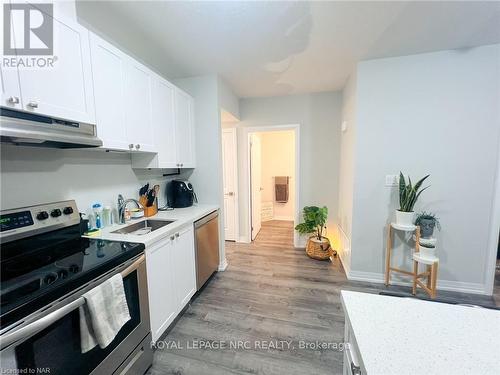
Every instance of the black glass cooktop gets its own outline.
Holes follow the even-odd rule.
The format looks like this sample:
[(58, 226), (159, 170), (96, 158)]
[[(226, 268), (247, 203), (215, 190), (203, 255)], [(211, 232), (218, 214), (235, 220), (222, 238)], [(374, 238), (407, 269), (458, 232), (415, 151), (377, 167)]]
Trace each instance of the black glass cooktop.
[(12, 242), (1, 245), (0, 270), (1, 289), (0, 302), (0, 329), (7, 326), (82, 285), (140, 253), (144, 250), (144, 245), (135, 243), (108, 241), (96, 239), (89, 239), (80, 237), (80, 225), (74, 226)]

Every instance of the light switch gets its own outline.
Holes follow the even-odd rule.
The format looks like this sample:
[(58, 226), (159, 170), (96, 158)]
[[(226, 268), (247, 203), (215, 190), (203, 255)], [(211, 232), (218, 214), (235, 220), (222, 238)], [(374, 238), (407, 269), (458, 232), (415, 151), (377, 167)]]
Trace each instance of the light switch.
[(385, 180), (385, 186), (391, 187), (394, 186), (398, 186), (399, 182), (398, 179), (398, 175), (386, 175)]
[(347, 131), (348, 123), (346, 120), (344, 120), (341, 125), (341, 128), (342, 132), (346, 132)]

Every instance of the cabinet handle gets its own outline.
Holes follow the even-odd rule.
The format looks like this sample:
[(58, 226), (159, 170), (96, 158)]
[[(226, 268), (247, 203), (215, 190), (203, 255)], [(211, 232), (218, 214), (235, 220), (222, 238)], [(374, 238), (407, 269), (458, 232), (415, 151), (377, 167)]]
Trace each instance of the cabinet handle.
[(133, 149), (134, 145), (133, 144), (129, 144), (129, 149)]
[(175, 236), (176, 237), (178, 238), (180, 236), (179, 233), (176, 233)]
[(38, 103), (34, 101), (29, 102), (28, 105), (27, 103), (28, 107), (34, 108), (38, 108)]
[(136, 144), (135, 147), (138, 151), (140, 148), (140, 144)]
[(19, 102), (20, 102), (18, 97), (11, 96), (8, 100), (9, 103), (14, 104), (19, 104)]
[(175, 237), (173, 234), (171, 237), (170, 235), (170, 240), (172, 240), (172, 242), (175, 238)]

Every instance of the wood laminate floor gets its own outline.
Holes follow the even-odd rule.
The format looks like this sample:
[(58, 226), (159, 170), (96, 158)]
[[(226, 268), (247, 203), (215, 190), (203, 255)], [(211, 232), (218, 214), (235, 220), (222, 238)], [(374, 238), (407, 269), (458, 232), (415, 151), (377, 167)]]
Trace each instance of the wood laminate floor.
[[(303, 249), (293, 249), (293, 223), (273, 221), (265, 223), (253, 244), (226, 243), (226, 252), (229, 265), (226, 271), (217, 273), (192, 303), (168, 334), (162, 340), (171, 347), (155, 350), (154, 363), (148, 374), (191, 374), (195, 375), (212, 374), (301, 374), (341, 374), (343, 353), (333, 347), (337, 343), (342, 343), (344, 332), (344, 317), (340, 300), (340, 290), (344, 289), (375, 293), (387, 289), (383, 285), (348, 281), (338, 258), (332, 262), (320, 262), (307, 257)], [(467, 303), (493, 304), (492, 298), (447, 292), (439, 292), (439, 297), (457, 298)], [(390, 291), (410, 291), (405, 287), (389, 287)], [(323, 349), (314, 346), (317, 342), (329, 344), (329, 348)], [(204, 348), (192, 348), (203, 344)]]

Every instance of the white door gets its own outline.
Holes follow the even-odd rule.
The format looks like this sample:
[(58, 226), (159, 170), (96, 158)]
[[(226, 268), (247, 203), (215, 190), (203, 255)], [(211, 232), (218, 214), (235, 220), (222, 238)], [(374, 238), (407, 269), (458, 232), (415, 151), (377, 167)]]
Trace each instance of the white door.
[(123, 150), (128, 150), (130, 145), (126, 129), (125, 86), (125, 81), (127, 62), (127, 56), (119, 50), (94, 34), (90, 34), (91, 47), (92, 69), (96, 112), (97, 136), (103, 141), (103, 147), (112, 149)]
[(175, 105), (176, 127), (177, 158), (180, 167), (189, 168), (194, 168), (195, 164), (194, 124), (194, 101), (192, 97), (177, 88), (175, 91)]
[[(90, 123), (95, 123), (94, 102), (92, 82), (89, 40), (88, 30), (73, 21), (57, 17), (53, 21), (54, 53), (56, 57), (53, 67), (37, 68), (19, 68), (19, 77), (22, 96), (23, 109), (30, 112), (71, 120)], [(13, 21), (16, 46), (20, 44), (20, 38), (24, 36), (23, 23)]]
[(236, 128), (222, 129), (222, 147), (223, 169), (224, 208), (224, 223), (225, 239), (227, 240), (236, 241), (236, 208), (237, 200), (236, 196), (237, 160)]
[(260, 139), (257, 135), (253, 134), (251, 135), (250, 150), (251, 188), (251, 218), (252, 216), (251, 225), (251, 239), (254, 240), (261, 229), (261, 194), (262, 190), (261, 183), (261, 144)]
[(172, 263), (174, 267), (173, 271), (176, 289), (177, 304), (180, 310), (188, 303), (196, 291), (196, 274), (195, 267), (194, 244), (194, 231), (193, 227), (190, 227), (174, 234), (173, 257)]
[(174, 241), (167, 239), (146, 249), (146, 260), (149, 304), (152, 338), (154, 342), (160, 337), (174, 319), (178, 311), (177, 301), (176, 301), (173, 275), (172, 271), (175, 267), (172, 261), (172, 254)]
[(153, 86), (153, 128), (155, 148), (157, 152), (158, 164), (158, 168), (177, 168), (176, 138), (175, 129), (174, 104), (174, 88), (169, 82), (156, 76)]
[(127, 119), (127, 131), (129, 142), (133, 144), (135, 151), (155, 152), (153, 139), (152, 112), (152, 89), (153, 73), (135, 60), (129, 59), (129, 64), (127, 69), (126, 82), (127, 107), (125, 108)]

